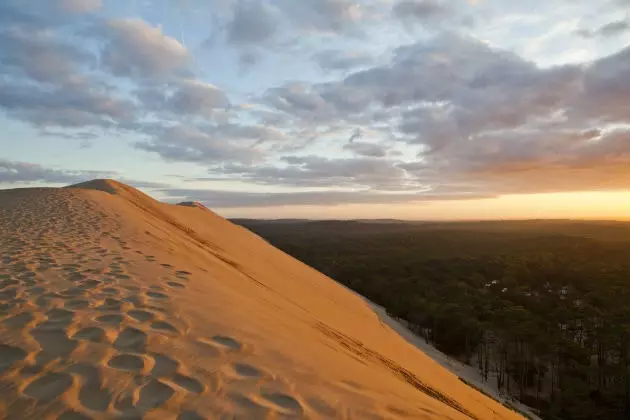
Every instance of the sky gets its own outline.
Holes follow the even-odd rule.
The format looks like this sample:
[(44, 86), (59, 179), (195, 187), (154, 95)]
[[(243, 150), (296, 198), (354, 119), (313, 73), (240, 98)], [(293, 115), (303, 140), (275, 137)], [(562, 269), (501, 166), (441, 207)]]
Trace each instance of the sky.
[(1, 0), (0, 13), (0, 188), (66, 185), (100, 177), (123, 181), (167, 202), (199, 201), (226, 217), (287, 218), (514, 219), (535, 218), (630, 219), (630, 0)]

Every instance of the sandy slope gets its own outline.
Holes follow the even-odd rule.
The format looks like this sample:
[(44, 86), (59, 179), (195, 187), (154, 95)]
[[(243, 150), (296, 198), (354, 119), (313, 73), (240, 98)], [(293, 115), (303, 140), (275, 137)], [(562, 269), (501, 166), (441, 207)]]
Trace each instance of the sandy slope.
[(472, 389), (383, 324), (364, 300), (322, 275), (267, 244), (264, 240), (201, 207), (164, 205), (131, 188), (112, 181), (95, 181), (72, 188), (0, 190), (0, 418), (54, 419), (113, 418), (179, 419), (220, 418), (306, 418), (511, 419), (519, 416)]

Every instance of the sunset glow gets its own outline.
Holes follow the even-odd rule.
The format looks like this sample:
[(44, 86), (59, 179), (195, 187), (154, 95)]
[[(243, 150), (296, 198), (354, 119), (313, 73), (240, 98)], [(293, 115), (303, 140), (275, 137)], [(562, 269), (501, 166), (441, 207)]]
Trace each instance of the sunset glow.
[[(630, 192), (583, 192), (579, 193), (513, 195), (496, 198), (477, 200), (442, 201), (397, 205), (372, 205), (368, 207), (360, 205), (341, 205), (327, 208), (323, 215), (319, 206), (289, 206), (282, 208), (274, 208), (274, 213), (269, 218), (349, 219), (359, 218), (371, 219), (392, 218), (406, 220), (482, 220), (561, 219), (612, 220), (630, 220)], [(228, 209), (219, 213), (231, 217), (257, 218), (269, 211), (265, 208), (254, 208), (250, 209)]]

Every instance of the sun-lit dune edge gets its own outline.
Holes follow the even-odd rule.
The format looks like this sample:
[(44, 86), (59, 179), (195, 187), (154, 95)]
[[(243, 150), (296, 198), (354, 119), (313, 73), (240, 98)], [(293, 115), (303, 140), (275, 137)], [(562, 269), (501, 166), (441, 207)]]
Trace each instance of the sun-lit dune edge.
[(99, 180), (61, 189), (21, 189), (0, 191), (0, 418), (51, 419), (107, 418), (184, 419), (215, 418), (518, 419), (519, 415), (473, 389), (387, 327), (362, 298), (202, 206), (163, 204), (130, 187), (110, 180)]

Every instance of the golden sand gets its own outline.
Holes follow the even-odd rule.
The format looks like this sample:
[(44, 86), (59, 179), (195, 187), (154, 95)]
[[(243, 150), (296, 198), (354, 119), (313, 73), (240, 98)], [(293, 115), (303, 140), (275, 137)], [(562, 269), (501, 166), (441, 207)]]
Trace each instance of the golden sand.
[(229, 222), (201, 206), (162, 204), (134, 189), (114, 181), (100, 180), (62, 189), (19, 189), (0, 192), (0, 419), (99, 419), (122, 418), (168, 419), (299, 418), (388, 419), (516, 419), (520, 416), (471, 388), (381, 322), (369, 305), (354, 293), (275, 248), (256, 235)]

